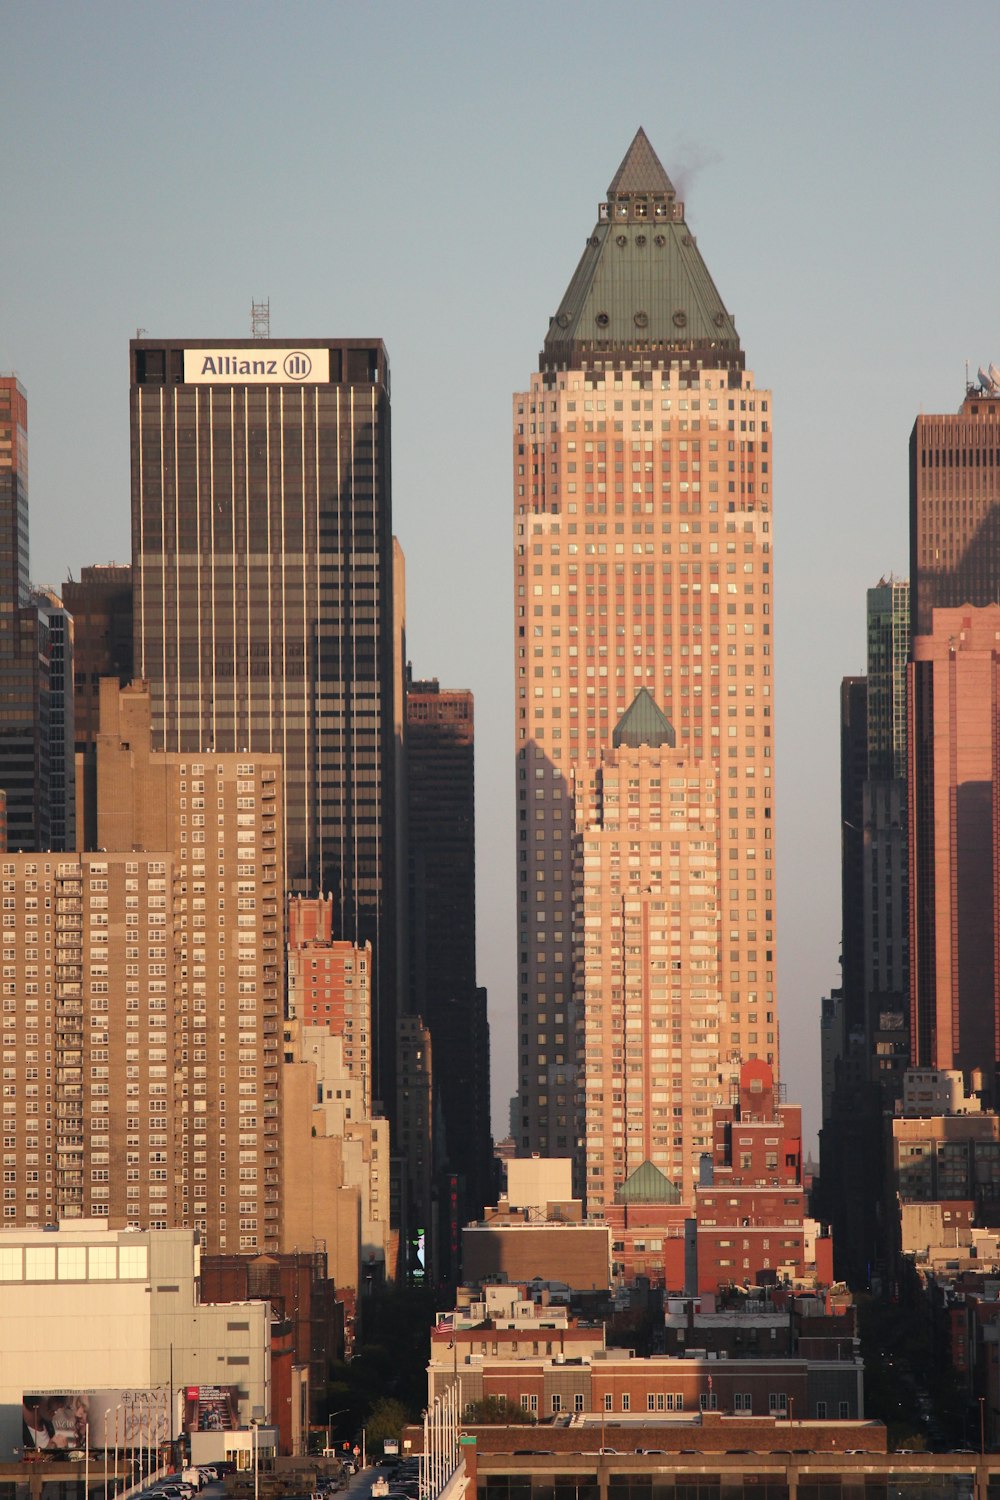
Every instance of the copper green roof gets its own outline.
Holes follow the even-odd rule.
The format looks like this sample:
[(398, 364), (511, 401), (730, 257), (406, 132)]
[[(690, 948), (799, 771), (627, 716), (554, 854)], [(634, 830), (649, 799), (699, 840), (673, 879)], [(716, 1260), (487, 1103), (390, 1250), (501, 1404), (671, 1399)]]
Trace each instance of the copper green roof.
[(614, 748), (625, 747), (635, 749), (642, 745), (658, 748), (665, 744), (672, 748), (676, 746), (676, 735), (673, 726), (656, 704), (647, 689), (641, 688), (615, 728), (612, 739)]
[(550, 324), (541, 358), (542, 368), (573, 367), (610, 358), (613, 363), (644, 357), (659, 365), (693, 356), (707, 367), (742, 368), (743, 357), (734, 321), (727, 311), (684, 218), (684, 206), (644, 132), (639, 129), (610, 185), (607, 202), (600, 206), (599, 217), (568, 288)]
[(615, 1192), (615, 1204), (675, 1204), (681, 1201), (681, 1193), (652, 1162), (646, 1160), (635, 1170)]

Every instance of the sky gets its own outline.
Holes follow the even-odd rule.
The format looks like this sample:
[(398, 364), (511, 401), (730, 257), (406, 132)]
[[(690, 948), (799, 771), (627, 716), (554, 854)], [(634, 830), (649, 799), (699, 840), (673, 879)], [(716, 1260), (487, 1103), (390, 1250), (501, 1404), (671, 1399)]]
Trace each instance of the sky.
[(407, 640), (416, 675), (476, 693), (479, 974), (491, 997), (494, 1131), (503, 1136), (515, 1075), (511, 393), (524, 389), (613, 173), (640, 123), (687, 204), (687, 221), (740, 334), (758, 386), (773, 390), (779, 1003), (786, 1095), (805, 1104), (807, 1143), (819, 1122), (819, 1002), (840, 974), (838, 680), (864, 668), (865, 589), (890, 571), (907, 576), (907, 440), (916, 413), (957, 410), (969, 368), (1000, 359), (1000, 184), (996, 85), (1000, 5), (956, 6), (901, 0), (693, 5), (672, 0), (316, 3), (0, 0), (0, 204), (0, 371), (17, 373), (29, 393), (31, 576), (56, 587), (87, 563), (129, 560), (128, 339), (135, 335), (249, 337), (251, 300), (270, 299), (272, 336), (382, 336), (392, 367), (394, 527), (407, 556)]

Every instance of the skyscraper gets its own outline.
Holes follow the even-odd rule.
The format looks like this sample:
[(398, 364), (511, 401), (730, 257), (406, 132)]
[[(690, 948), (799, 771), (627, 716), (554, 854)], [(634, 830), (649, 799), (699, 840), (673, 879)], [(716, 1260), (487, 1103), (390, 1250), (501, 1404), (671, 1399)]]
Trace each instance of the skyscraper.
[(993, 365), (968, 391), (956, 415), (918, 415), (910, 439), (911, 652), (908, 678), (909, 993), (912, 1064), (942, 1068), (980, 1071), (995, 1105), (997, 1060), (1000, 1055), (1000, 1018), (996, 1002), (1000, 972), (996, 906), (1000, 843), (996, 832), (999, 738), (997, 709), (1000, 607), (1000, 380)]
[(70, 578), (61, 587), (62, 600), (73, 618), (75, 687), (74, 726), (77, 748), (82, 750), (94, 743), (98, 729), (100, 679), (109, 676), (116, 677), (123, 686), (132, 679), (132, 594), (130, 565), (109, 563), (82, 567), (78, 580)]
[(0, 727), (0, 785), (6, 793), (8, 817), (8, 846), (13, 849), (36, 850), (50, 848), (49, 724), (50, 704), (48, 619), (32, 604), (29, 574), (27, 403), (25, 390), (14, 376), (0, 376), (0, 691), (4, 707)]
[[(611, 956), (629, 949), (629, 903), (648, 882), (650, 900), (664, 900), (664, 936), (649, 959), (670, 964), (668, 994), (649, 1001), (650, 1017), (671, 1032), (684, 1015), (696, 977), (677, 966), (690, 943), (717, 957), (717, 996), (699, 1014), (698, 1071), (685, 1091), (683, 1044), (657, 1048), (648, 1083), (653, 1106), (689, 1114), (684, 1151), (710, 1150), (713, 1105), (727, 1101), (743, 1059), (759, 1058), (776, 1066), (772, 717), (771, 400), (747, 372), (736, 328), (705, 266), (669, 178), (640, 129), (614, 178), (566, 293), (549, 324), (536, 375), (513, 402), (519, 1047), (519, 1149), (582, 1159), (585, 1139), (610, 1106), (612, 1190), (624, 1172), (627, 1134), (623, 1078), (646, 1064), (630, 1025), (602, 1044), (612, 1048), (611, 1101), (588, 1026), (588, 999), (573, 978), (574, 934), (588, 918), (573, 874), (574, 786), (589, 785), (625, 711), (643, 688), (676, 732), (676, 751), (692, 765), (646, 825), (627, 776), (611, 886), (624, 905), (602, 936)], [(697, 808), (711, 778), (718, 784), (718, 875), (706, 897), (721, 916), (718, 937), (702, 940), (683, 909), (680, 822), (687, 831), (687, 780)], [(658, 883), (644, 877), (638, 835), (657, 835), (665, 857)]]
[(933, 632), (932, 612), (936, 607), (983, 606), (1000, 601), (1000, 384), (982, 376), (979, 389), (969, 388), (957, 414), (918, 415), (910, 437), (910, 491), (911, 621), (913, 637)]
[[(489, 1108), (489, 1038), (485, 992), (476, 985), (476, 933), (474, 705), (470, 691), (441, 688), (437, 680), (410, 681), (406, 687), (410, 949), (410, 1012), (424, 1018), (433, 1041), (434, 1091), (443, 1126), (436, 1141), (438, 1163), (460, 1178), (456, 1211), (462, 1223), (479, 1216), (492, 1187), (492, 1149)], [(444, 1201), (448, 1185), (439, 1185), (439, 1201)]]
[(391, 528), (388, 361), (380, 341), (308, 339), (286, 346), (272, 340), (141, 340), (131, 344), (132, 504), (135, 668), (152, 686), (154, 745), (175, 752), (227, 751), (281, 753), (285, 778), (284, 827), (289, 888), (306, 894), (331, 893), (335, 937), (374, 947), (373, 1040), (376, 1091), (392, 1101), (396, 965), (396, 856), (393, 557)]
[(997, 1105), (997, 1065), (1000, 1054), (1000, 926), (997, 897), (1000, 880), (1000, 709), (1000, 604), (982, 608), (934, 609), (932, 634), (915, 637), (909, 675), (910, 753), (909, 800), (910, 906), (910, 1020), (912, 1065), (926, 1067), (981, 1073), (991, 1102)]

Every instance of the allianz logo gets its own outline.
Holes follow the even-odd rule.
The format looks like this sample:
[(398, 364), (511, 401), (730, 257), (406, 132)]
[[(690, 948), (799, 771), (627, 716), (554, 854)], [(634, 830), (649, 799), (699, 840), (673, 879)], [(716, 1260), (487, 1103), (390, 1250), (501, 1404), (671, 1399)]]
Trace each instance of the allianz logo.
[[(202, 376), (232, 377), (249, 376), (278, 376), (278, 358), (243, 358), (233, 355), (216, 353), (204, 355), (200, 372)], [(292, 381), (305, 381), (312, 372), (312, 360), (308, 354), (299, 349), (288, 353), (282, 362), (281, 368), (285, 376)]]

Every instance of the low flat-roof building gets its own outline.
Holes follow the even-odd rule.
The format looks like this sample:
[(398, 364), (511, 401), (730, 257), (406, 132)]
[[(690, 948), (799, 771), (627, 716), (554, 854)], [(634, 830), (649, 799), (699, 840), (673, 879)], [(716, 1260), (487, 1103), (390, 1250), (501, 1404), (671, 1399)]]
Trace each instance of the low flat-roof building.
[[(188, 1389), (234, 1387), (234, 1417), (243, 1425), (269, 1414), (271, 1307), (265, 1300), (207, 1304), (199, 1301), (200, 1240), (193, 1230), (112, 1231), (104, 1221), (80, 1219), (46, 1230), (0, 1230), (0, 1460), (12, 1458), (22, 1442), (22, 1400), (24, 1393), (128, 1391), (161, 1393), (166, 1411), (174, 1393), (174, 1434), (181, 1432), (180, 1396)], [(103, 1432), (92, 1432), (91, 1446), (103, 1447)]]

